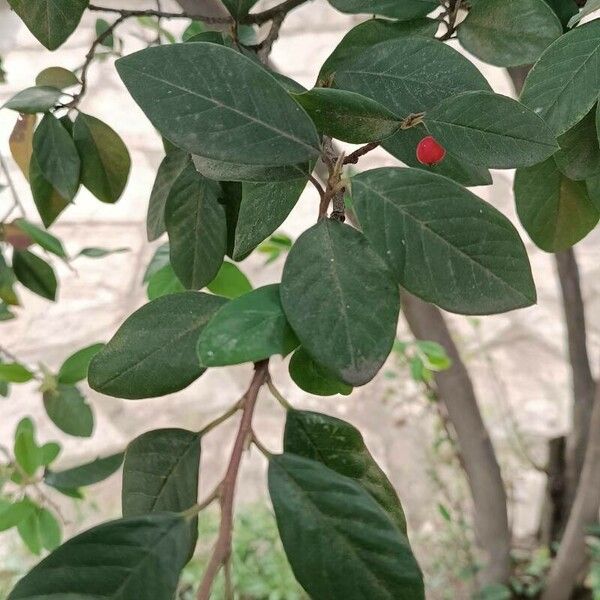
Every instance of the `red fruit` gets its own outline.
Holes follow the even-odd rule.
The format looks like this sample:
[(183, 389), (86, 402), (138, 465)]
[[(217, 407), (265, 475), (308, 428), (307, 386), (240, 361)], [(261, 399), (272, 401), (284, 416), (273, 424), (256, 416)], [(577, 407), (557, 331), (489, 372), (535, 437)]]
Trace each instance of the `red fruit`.
[(420, 141), (417, 147), (416, 154), (417, 158), (420, 163), (428, 166), (432, 166), (438, 164), (445, 158), (446, 150), (432, 136), (427, 136)]

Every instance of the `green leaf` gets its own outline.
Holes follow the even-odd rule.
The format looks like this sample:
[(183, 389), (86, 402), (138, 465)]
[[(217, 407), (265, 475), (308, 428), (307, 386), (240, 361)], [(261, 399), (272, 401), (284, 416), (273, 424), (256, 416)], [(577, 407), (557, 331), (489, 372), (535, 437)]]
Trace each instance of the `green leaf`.
[(39, 458), (41, 466), (47, 466), (55, 460), (59, 454), (61, 449), (59, 444), (53, 442), (49, 442), (42, 445), (39, 449)]
[(165, 218), (164, 216), (167, 199), (173, 185), (177, 179), (182, 173), (191, 160), (188, 153), (176, 149), (166, 154), (159, 167), (150, 198), (147, 216), (147, 236), (149, 241), (153, 241), (157, 239), (166, 231)]
[(269, 490), (280, 534), (285, 551), (296, 578), (313, 600), (425, 600), (422, 575), (405, 536), (368, 492), (357, 481), (337, 473), (318, 462), (291, 454), (272, 457), (269, 466)]
[[(489, 85), (483, 76), (469, 60), (450, 47), (438, 41), (415, 36), (390, 40), (374, 45), (338, 67), (333, 80), (335, 87), (355, 92), (373, 99), (401, 118), (413, 113), (428, 111), (445, 99), (465, 91), (490, 91)], [(400, 55), (404, 60), (397, 60)]]
[(242, 187), (242, 197), (235, 229), (235, 241), (232, 255), (234, 260), (241, 260), (274, 232), (283, 223), (297, 203), (306, 185), (307, 180), (305, 176), (304, 178), (280, 182), (256, 183), (243, 182)]
[(319, 131), (339, 140), (357, 144), (381, 140), (392, 135), (400, 127), (400, 120), (392, 113), (375, 101), (362, 95), (347, 91), (330, 88), (315, 88), (307, 92), (292, 96), (303, 107), (312, 119)]
[(39, 507), (35, 506), (33, 511), (24, 519), (18, 523), (17, 528), (19, 535), (32, 554), (36, 555), (40, 555), (43, 549), (43, 544), (41, 539), (40, 526), (38, 515)]
[(131, 315), (101, 352), (97, 354), (91, 362), (88, 376), (90, 387), (102, 393), (120, 398), (138, 399), (165, 395), (185, 388), (204, 372), (197, 360), (196, 345), (200, 332), (226, 300), (219, 297), (197, 292), (183, 292), (162, 297), (149, 303)]
[(558, 252), (569, 248), (585, 237), (597, 225), (600, 215), (598, 209), (591, 200), (584, 182), (573, 181), (564, 176), (558, 169), (552, 158), (540, 164), (526, 169), (517, 169), (514, 185), (514, 189), (517, 212), (522, 225), (536, 245), (548, 252)]
[(39, 449), (35, 441), (34, 434), (34, 427), (32, 421), (28, 418), (24, 418), (19, 423), (15, 432), (14, 445), (14, 454), (16, 461), (26, 474), (32, 476), (41, 465)]
[(81, 349), (68, 357), (61, 366), (57, 376), (58, 382), (64, 384), (75, 384), (87, 378), (89, 366), (90, 362), (97, 353), (104, 348), (104, 343), (97, 343)]
[[(16, 318), (16, 314), (12, 313), (7, 304), (0, 300), (0, 322), (12, 320), (12, 319)], [(7, 397), (8, 393), (8, 387), (4, 383), (0, 383), (0, 395)], [(0, 289), (0, 298), (2, 298), (2, 289)]]
[(413, 21), (401, 22), (374, 18), (364, 21), (349, 31), (327, 59), (321, 68), (318, 79), (321, 84), (327, 82), (330, 78), (345, 61), (352, 60), (357, 55), (367, 50), (372, 46), (387, 40), (391, 40), (400, 37), (405, 37), (419, 35), (424, 37), (433, 38), (438, 28), (438, 22), (432, 19), (417, 19)]
[(309, 172), (312, 170), (307, 163), (301, 163), (296, 165), (275, 167), (266, 167), (236, 163), (227, 161), (219, 161), (196, 155), (192, 157), (195, 166), (199, 173), (210, 179), (228, 182), (236, 181), (253, 182), (266, 182), (285, 181), (302, 177), (307, 177)]
[(545, 49), (564, 32), (562, 24), (550, 6), (543, 0), (480, 0), (470, 10), (466, 20), (458, 27), (458, 37), (462, 45), (475, 56), (487, 63), (503, 67), (526, 65), (536, 62)]
[(439, 5), (433, 0), (389, 0), (329, 0), (330, 4), (341, 12), (356, 14), (364, 13), (369, 14), (376, 14), (404, 21), (424, 16), (436, 9)]
[(557, 15), (562, 24), (565, 31), (571, 18), (578, 13), (578, 6), (574, 0), (544, 0), (553, 10)]
[(27, 114), (44, 113), (48, 111), (56, 105), (57, 105), (62, 94), (60, 90), (54, 87), (46, 86), (39, 86), (25, 89), (18, 93), (5, 103), (2, 107), (14, 110), (18, 112)]
[(583, 18), (587, 16), (593, 12), (600, 9), (600, 0), (588, 0), (587, 1), (583, 8), (569, 20), (568, 25), (569, 28), (574, 27)]
[(97, 247), (89, 247), (81, 250), (77, 256), (83, 256), (95, 259), (99, 258), (103, 258), (110, 255), (122, 253), (130, 251), (130, 248), (126, 248), (128, 247), (110, 249)]
[(187, 289), (201, 289), (214, 279), (222, 265), (226, 250), (227, 240), (227, 227), (225, 209), (219, 201), (221, 191), (218, 183), (207, 179), (197, 173), (193, 165), (189, 164), (173, 184), (166, 203), (165, 220), (170, 243), (170, 261), (174, 272)]
[(48, 232), (41, 229), (32, 223), (22, 218), (15, 220), (15, 224), (35, 242), (44, 249), (53, 254), (62, 258), (66, 258), (67, 256), (62, 243), (60, 240)]
[(18, 363), (0, 363), (0, 380), (12, 383), (26, 383), (34, 378), (34, 374), (24, 366)]
[(210, 291), (217, 295), (232, 299), (243, 295), (249, 292), (253, 289), (248, 279), (245, 275), (235, 264), (228, 262), (224, 262), (221, 267), (216, 277), (206, 286)]
[(172, 266), (169, 263), (155, 273), (151, 275), (148, 281), (147, 296), (149, 300), (154, 300), (165, 295), (179, 293), (185, 291), (185, 288), (173, 270)]
[[(310, 119), (268, 72), (254, 62), (232, 49), (210, 43), (199, 42), (149, 48), (128, 56), (117, 61), (117, 70), (133, 97), (158, 130), (180, 148), (211, 159), (260, 166), (292, 165), (318, 157), (319, 141), (315, 128)], [(244, 94), (237, 93), (240, 88), (245, 90)]]
[(277, 354), (285, 356), (299, 345), (298, 341), (288, 322), (281, 306), (278, 283), (256, 289), (227, 303), (215, 315), (200, 334), (197, 347), (200, 364), (207, 367), (233, 365), (248, 362), (256, 362)]
[(291, 453), (319, 462), (341, 475), (354, 479), (371, 495), (386, 512), (399, 529), (405, 534), (407, 529), (406, 519), (399, 499), (393, 486), (383, 471), (375, 461), (366, 446), (360, 431), (345, 421), (323, 414), (307, 411), (290, 410), (287, 414), (284, 437), (284, 452)]
[(13, 269), (7, 265), (7, 264), (5, 259), (0, 249), (0, 298), (5, 304), (17, 306), (20, 304), (19, 300), (14, 290), (14, 284), (16, 280)]
[(54, 50), (61, 46), (77, 27), (90, 0), (9, 0), (10, 7), (17, 13), (34, 36), (49, 50)]
[(39, 529), (40, 540), (44, 548), (51, 551), (60, 545), (62, 537), (61, 529), (59, 523), (51, 512), (44, 508), (39, 508), (37, 512), (38, 525)]
[(527, 254), (516, 230), (507, 218), (490, 205), (449, 179), (414, 169), (383, 168), (365, 172), (352, 179), (354, 208), (365, 234), (372, 246), (391, 266), (399, 283), (412, 293), (449, 311), (464, 314), (493, 314), (531, 305), (536, 302), (536, 293)]
[(579, 181), (591, 178), (600, 174), (600, 148), (597, 130), (598, 116), (596, 116), (597, 106), (581, 121), (557, 139), (561, 149), (553, 156), (558, 168), (570, 179)]
[(584, 118), (598, 99), (598, 88), (595, 77), (600, 69), (600, 22), (596, 21), (577, 28), (562, 36), (545, 51), (528, 75), (521, 96), (521, 101), (543, 118), (555, 135), (562, 134)]
[(31, 155), (29, 177), (34, 202), (45, 227), (49, 227), (64, 210), (69, 204), (69, 200), (63, 198), (60, 194), (45, 177), (35, 155)]
[(546, 159), (559, 149), (555, 139), (541, 118), (528, 108), (513, 99), (493, 93), (477, 91), (467, 92), (450, 97), (444, 100), (425, 115), (425, 125), (438, 142), (459, 158), (481, 166), (497, 168), (513, 168), (519, 166), (530, 166)]
[(281, 287), (282, 304), (286, 315), (302, 345), (314, 360), (343, 382), (353, 386), (362, 385), (371, 380), (380, 369), (391, 350), (395, 336), (399, 309), (399, 293), (392, 274), (361, 233), (350, 227), (331, 220), (323, 220), (302, 234), (290, 251), (284, 269)]
[(44, 392), (43, 396), (44, 406), (49, 417), (58, 428), (69, 435), (80, 437), (91, 437), (94, 427), (94, 419), (92, 411), (88, 403), (77, 387), (71, 385), (59, 384), (55, 390), (51, 390)]
[[(110, 24), (104, 19), (100, 18), (96, 20), (95, 26), (96, 36), (98, 38), (104, 34), (110, 27)], [(101, 45), (109, 49), (113, 49), (115, 44), (115, 36), (111, 33), (102, 40)]]
[(223, 0), (223, 3), (229, 12), (234, 18), (238, 20), (243, 17), (247, 15), (252, 7), (256, 4), (257, 0)]
[(62, 90), (69, 87), (80, 84), (80, 82), (76, 75), (71, 71), (62, 67), (50, 67), (41, 71), (36, 78), (36, 86), (48, 86)]
[(0, 507), (0, 533), (16, 526), (22, 521), (30, 516), (35, 509), (35, 505), (27, 499), (25, 499)]
[[(151, 598), (155, 600), (170, 600), (174, 597), (180, 572), (187, 561), (190, 541), (188, 520), (180, 515), (167, 513), (163, 514), (120, 519), (99, 525), (67, 541), (37, 565), (20, 581), (9, 595), (7, 600), (48, 600), (62, 596), (89, 600), (100, 597), (109, 600), (128, 598)], [(85, 576), (82, 578), (82, 561), (85, 557)]]
[(301, 389), (311, 394), (322, 396), (329, 396), (338, 394), (349, 395), (352, 391), (352, 387), (338, 380), (313, 360), (303, 347), (299, 347), (294, 353), (291, 358), (289, 365), (289, 372), (292, 379)]
[(57, 282), (55, 274), (51, 266), (42, 259), (28, 251), (15, 251), (13, 257), (13, 270), (19, 282), (36, 294), (52, 301), (56, 300)]
[(118, 134), (104, 122), (90, 115), (79, 112), (73, 127), (73, 138), (81, 160), (81, 183), (101, 201), (107, 203), (115, 203), (121, 196), (127, 183), (131, 166), (131, 159), (126, 146)]
[(75, 143), (65, 128), (57, 118), (50, 114), (46, 114), (43, 118), (35, 131), (33, 138), (33, 153), (43, 176), (64, 199), (72, 200), (78, 190), (81, 164)]
[(104, 480), (117, 471), (123, 462), (124, 454), (123, 452), (100, 458), (98, 458), (91, 462), (74, 467), (61, 471), (47, 471), (44, 475), (44, 483), (50, 486), (60, 489), (75, 489), (92, 485)]
[(166, 266), (170, 264), (169, 259), (170, 249), (168, 241), (167, 243), (161, 244), (156, 250), (144, 274), (143, 281), (145, 284), (149, 281), (151, 277)]

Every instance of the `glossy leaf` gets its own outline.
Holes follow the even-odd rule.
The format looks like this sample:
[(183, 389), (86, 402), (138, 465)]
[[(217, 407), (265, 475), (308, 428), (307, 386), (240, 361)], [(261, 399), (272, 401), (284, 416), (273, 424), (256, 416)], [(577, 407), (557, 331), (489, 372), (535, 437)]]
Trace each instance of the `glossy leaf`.
[(36, 86), (47, 86), (59, 89), (60, 90), (79, 84), (80, 82), (76, 75), (71, 71), (62, 67), (50, 67), (41, 71), (36, 78)]
[[(9, 595), (7, 600), (49, 600), (61, 595), (86, 600), (101, 597), (114, 600), (126, 598), (151, 598), (155, 600), (172, 600), (175, 593), (180, 572), (187, 561), (190, 539), (187, 519), (180, 515), (168, 513), (163, 514), (120, 519), (99, 525), (67, 541), (37, 565), (20, 581)], [(81, 557), (86, 555), (85, 577), (82, 577)], [(95, 551), (89, 553), (91, 546)]]
[(77, 387), (63, 384), (59, 384), (56, 389), (47, 391), (43, 393), (44, 406), (49, 417), (57, 427), (67, 434), (79, 437), (91, 437), (94, 426), (94, 420), (92, 411), (86, 400)]
[(61, 471), (52, 471), (48, 470), (44, 475), (44, 483), (53, 487), (60, 489), (75, 489), (88, 486), (103, 481), (118, 470), (123, 462), (124, 454), (122, 452), (102, 458), (98, 458), (91, 462), (74, 467)]
[(9, 0), (10, 7), (17, 13), (34, 36), (49, 50), (56, 50), (71, 35), (78, 25), (85, 10), (89, 4), (89, 0)]
[(290, 360), (289, 367), (289, 372), (292, 379), (301, 389), (311, 394), (322, 396), (329, 396), (337, 394), (348, 395), (352, 392), (352, 387), (338, 380), (313, 360), (304, 348), (300, 347), (295, 351)]
[(307, 92), (292, 96), (303, 107), (312, 119), (319, 131), (339, 140), (357, 144), (381, 140), (393, 134), (400, 127), (400, 119), (377, 102), (371, 99), (356, 93), (332, 88), (315, 88)]
[(597, 225), (600, 215), (598, 209), (591, 200), (584, 182), (573, 181), (564, 176), (558, 169), (552, 158), (543, 163), (530, 168), (517, 170), (514, 187), (516, 206), (520, 221), (533, 241), (542, 249), (548, 252), (558, 252), (569, 248), (585, 237)]
[(87, 378), (89, 365), (94, 356), (104, 347), (104, 343), (97, 343), (81, 349), (68, 357), (61, 366), (57, 376), (58, 382), (64, 384), (75, 384)]
[(29, 177), (34, 201), (39, 214), (45, 227), (49, 227), (65, 209), (69, 204), (69, 200), (63, 197), (59, 193), (45, 177), (37, 160), (35, 154), (31, 154)]
[(27, 114), (45, 113), (58, 104), (59, 100), (63, 93), (54, 87), (44, 86), (36, 86), (20, 91), (3, 105), (3, 107)]
[(207, 286), (208, 290), (217, 295), (232, 299), (243, 295), (249, 292), (253, 289), (248, 279), (240, 269), (235, 264), (228, 262), (224, 262), (221, 267), (216, 277)]
[(41, 121), (34, 134), (33, 141), (33, 152), (37, 163), (43, 176), (64, 199), (72, 200), (79, 187), (81, 164), (75, 143), (67, 131), (58, 119), (50, 114), (46, 114)]
[(194, 167), (190, 164), (183, 171), (171, 188), (166, 205), (165, 220), (170, 242), (170, 261), (174, 272), (187, 289), (201, 289), (213, 280), (222, 265), (226, 250), (227, 240), (227, 228), (225, 210), (219, 200), (221, 191), (218, 183), (208, 180), (197, 173)]
[(88, 377), (90, 386), (99, 392), (121, 398), (137, 399), (165, 395), (185, 388), (204, 372), (197, 360), (196, 345), (199, 334), (216, 312), (225, 302), (224, 298), (196, 292), (184, 292), (158, 298), (132, 314), (119, 329), (103, 350), (97, 354), (91, 362)]
[(342, 12), (356, 14), (364, 13), (367, 14), (376, 14), (400, 20), (408, 20), (424, 16), (436, 9), (438, 6), (434, 0), (329, 0), (330, 4)]
[(166, 231), (166, 227), (164, 218), (166, 202), (170, 191), (174, 183), (181, 174), (185, 168), (190, 162), (190, 157), (188, 153), (176, 149), (171, 152), (167, 153), (159, 167), (150, 198), (147, 216), (147, 234), (149, 242), (157, 239)]
[(416, 36), (390, 40), (375, 45), (339, 66), (333, 79), (335, 87), (355, 92), (373, 99), (401, 118), (413, 113), (417, 113), (429, 110), (445, 99), (465, 91), (490, 90), (489, 85), (484, 77), (469, 60), (450, 47), (438, 41)]
[(66, 258), (67, 256), (65, 250), (61, 241), (50, 233), (38, 227), (25, 219), (21, 218), (15, 221), (15, 224), (37, 244), (47, 251), (61, 258)]
[(282, 182), (277, 181), (265, 183), (242, 183), (242, 197), (235, 232), (233, 255), (234, 260), (241, 260), (280, 227), (297, 203), (306, 185), (307, 179), (306, 177)]
[(51, 266), (39, 257), (28, 251), (15, 251), (13, 257), (13, 270), (19, 282), (36, 294), (53, 301), (56, 299), (57, 286), (57, 282), (55, 274)]
[[(199, 42), (149, 48), (120, 59), (117, 63), (118, 72), (134, 98), (158, 130), (180, 148), (210, 159), (259, 166), (273, 166), (292, 165), (317, 157), (319, 142), (315, 128), (307, 115), (287, 94), (277, 81), (260, 66), (234, 50), (216, 44)], [(238, 94), (238, 89), (245, 89), (245, 94)]]
[(382, 366), (392, 347), (395, 336), (399, 309), (399, 293), (392, 274), (383, 261), (372, 249), (363, 235), (351, 227), (329, 220), (323, 220), (302, 234), (290, 251), (284, 269), (281, 287), (282, 304), (287, 318), (303, 346), (311, 357), (337, 378), (350, 385), (363, 385), (372, 379)]
[(124, 143), (117, 133), (105, 123), (95, 117), (79, 112), (73, 127), (73, 138), (81, 160), (81, 183), (100, 200), (107, 203), (114, 203), (121, 197), (127, 182), (131, 166), (131, 161), (129, 153)]
[(439, 143), (458, 157), (480, 166), (498, 168), (510, 168), (535, 164), (547, 158), (559, 149), (557, 142), (541, 118), (525, 106), (510, 98), (493, 93), (477, 91), (479, 92), (466, 92), (446, 99), (425, 114), (426, 127)]
[(354, 208), (365, 235), (373, 247), (390, 265), (398, 282), (410, 292), (449, 311), (464, 314), (492, 314), (531, 305), (537, 300), (527, 253), (517, 232), (508, 219), (493, 207), (457, 184), (446, 178), (414, 169), (383, 168), (365, 172), (353, 178), (352, 183)]
[(197, 347), (200, 364), (206, 367), (220, 366), (256, 362), (277, 354), (284, 356), (300, 345), (287, 320), (282, 308), (279, 293), (279, 285), (275, 284), (259, 288), (229, 302), (220, 309), (200, 334)]
[(424, 37), (433, 38), (438, 28), (438, 22), (432, 19), (417, 19), (405, 22), (401, 22), (375, 18), (360, 23), (348, 32), (322, 66), (319, 76), (319, 82), (326, 83), (345, 61), (351, 60), (357, 55), (378, 43), (400, 37), (405, 37), (419, 35)]
[(562, 36), (545, 51), (528, 75), (521, 96), (521, 101), (543, 118), (555, 135), (561, 135), (584, 118), (598, 99), (597, 75), (600, 70), (600, 21), (596, 21), (577, 28)]
[(422, 576), (405, 535), (396, 527), (388, 515), (365, 489), (359, 483), (328, 468), (319, 462), (291, 454), (272, 457), (269, 466), (269, 490), (280, 534), (287, 557), (297, 579), (313, 600), (421, 600), (425, 598)]
[(548, 46), (564, 33), (562, 24), (550, 6), (543, 0), (480, 0), (471, 9), (467, 17), (458, 29), (458, 37), (462, 45), (475, 56), (487, 63), (503, 67), (524, 65), (534, 63)]
[(287, 414), (284, 437), (284, 452), (295, 454), (321, 463), (340, 474), (356, 480), (383, 508), (401, 531), (406, 534), (406, 519), (396, 491), (384, 472), (375, 461), (366, 446), (360, 431), (350, 424), (340, 419), (315, 412), (291, 410)]

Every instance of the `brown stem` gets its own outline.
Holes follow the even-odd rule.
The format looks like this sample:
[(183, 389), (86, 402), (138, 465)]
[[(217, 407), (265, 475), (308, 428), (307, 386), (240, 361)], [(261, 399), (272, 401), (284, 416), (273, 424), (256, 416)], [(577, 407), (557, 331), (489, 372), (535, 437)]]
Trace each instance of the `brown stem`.
[(407, 294), (403, 294), (403, 312), (414, 335), (419, 339), (435, 341), (444, 347), (453, 363), (451, 368), (435, 375), (439, 400), (445, 404), (448, 417), (453, 426), (474, 505), (474, 525), (478, 544), (483, 552), (483, 566), (480, 577), (483, 585), (506, 582), (510, 572), (510, 531), (508, 523), (506, 493), (496, 455), (480, 412), (470, 376), (454, 342), (441, 311), (436, 307)]
[(381, 142), (373, 142), (363, 146), (350, 154), (344, 159), (343, 164), (357, 164), (360, 158), (375, 149), (380, 146)]
[(207, 567), (197, 595), (197, 600), (209, 600), (213, 582), (221, 567), (229, 559), (231, 552), (233, 524), (233, 507), (237, 480), (243, 452), (252, 433), (252, 420), (259, 390), (264, 385), (268, 378), (268, 361), (262, 361), (255, 364), (255, 372), (250, 385), (242, 399), (242, 416), (227, 470), (220, 489), (221, 520), (218, 535), (211, 558)]

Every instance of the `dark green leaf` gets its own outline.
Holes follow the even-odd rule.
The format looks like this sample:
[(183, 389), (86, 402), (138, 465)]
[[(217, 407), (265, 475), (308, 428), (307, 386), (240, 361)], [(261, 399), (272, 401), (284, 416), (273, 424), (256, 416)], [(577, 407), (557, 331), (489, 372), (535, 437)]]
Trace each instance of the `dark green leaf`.
[(573, 181), (564, 176), (558, 169), (552, 158), (540, 164), (526, 169), (517, 169), (514, 186), (516, 206), (520, 221), (533, 241), (542, 249), (549, 252), (557, 252), (569, 248), (585, 237), (597, 224), (600, 216), (598, 209), (591, 200), (584, 182)]
[(557, 166), (568, 178), (579, 181), (591, 178), (600, 174), (600, 146), (598, 141), (596, 108), (594, 108), (585, 118), (557, 139), (561, 149), (554, 156)]
[[(98, 38), (104, 34), (110, 28), (110, 24), (104, 19), (100, 18), (96, 20), (95, 26), (96, 36)], [(113, 49), (115, 40), (114, 36), (112, 33), (102, 39), (101, 45), (109, 49)]]
[(577, 28), (562, 36), (545, 51), (528, 75), (521, 96), (521, 101), (544, 119), (555, 135), (562, 134), (584, 118), (598, 99), (597, 74), (600, 70), (600, 21), (596, 21)]
[(166, 154), (159, 167), (152, 191), (149, 203), (147, 217), (147, 232), (148, 240), (151, 241), (158, 239), (166, 230), (164, 218), (166, 202), (170, 191), (174, 183), (181, 174), (185, 168), (190, 162), (190, 158), (189, 154), (177, 149)]
[(247, 362), (256, 362), (277, 354), (284, 356), (300, 345), (282, 310), (278, 284), (274, 284), (259, 288), (229, 302), (220, 309), (200, 334), (197, 347), (200, 364), (206, 367), (240, 364)]
[(48, 86), (62, 90), (78, 84), (80, 83), (76, 75), (71, 71), (62, 67), (49, 67), (39, 73), (36, 78), (36, 86)]
[(323, 220), (302, 234), (292, 248), (285, 264), (281, 287), (282, 304), (287, 317), (298, 338), (310, 356), (337, 378), (350, 385), (362, 385), (371, 380), (380, 369), (391, 350), (395, 336), (399, 309), (399, 293), (392, 274), (381, 259), (371, 248), (363, 234), (350, 227), (331, 220)]
[(307, 112), (320, 132), (342, 141), (357, 144), (381, 140), (392, 135), (400, 127), (400, 119), (377, 102), (371, 99), (356, 93), (332, 88), (315, 88), (307, 92), (292, 96)]
[(33, 198), (40, 216), (45, 227), (49, 227), (64, 210), (69, 205), (69, 201), (61, 196), (59, 192), (52, 186), (44, 176), (35, 155), (31, 155), (29, 177)]
[(284, 438), (284, 452), (296, 454), (321, 463), (340, 474), (356, 480), (379, 504), (387, 513), (401, 531), (406, 534), (406, 519), (396, 491), (383, 471), (377, 464), (367, 448), (360, 432), (349, 423), (334, 417), (314, 412), (291, 410), (287, 414)]
[(102, 458), (98, 458), (91, 462), (61, 471), (46, 471), (44, 478), (44, 483), (53, 487), (60, 489), (75, 489), (88, 486), (103, 481), (118, 470), (123, 462), (124, 455), (122, 452)]
[(498, 210), (449, 179), (414, 169), (383, 168), (365, 172), (352, 179), (354, 208), (365, 234), (374, 249), (390, 264), (399, 283), (412, 293), (449, 311), (467, 314), (492, 314), (531, 305), (537, 300), (527, 254), (515, 228)]
[(555, 139), (541, 118), (528, 108), (513, 99), (493, 93), (477, 91), (459, 94), (448, 98), (426, 113), (425, 122), (427, 128), (437, 141), (459, 158), (484, 167), (503, 168), (513, 168), (519, 166), (529, 166), (546, 159), (559, 149)]
[(172, 266), (169, 263), (163, 267), (158, 271), (151, 275), (148, 281), (147, 296), (149, 300), (154, 300), (165, 295), (183, 292), (185, 288), (173, 270)]
[(114, 203), (121, 197), (127, 182), (131, 166), (131, 161), (129, 153), (123, 141), (115, 131), (102, 121), (90, 115), (79, 112), (73, 126), (73, 136), (81, 161), (81, 183), (100, 200), (107, 203)]
[(170, 261), (174, 271), (182, 283), (189, 289), (201, 289), (214, 279), (222, 265), (226, 250), (227, 240), (227, 227), (225, 209), (219, 201), (221, 191), (218, 183), (207, 179), (197, 173), (193, 165), (189, 164), (173, 184), (166, 203), (165, 220), (170, 242)]
[(206, 324), (226, 301), (219, 297), (197, 292), (184, 292), (165, 296), (151, 302), (131, 315), (103, 350), (93, 358), (89, 371), (89, 383), (92, 388), (102, 393), (122, 398), (137, 399), (165, 395), (185, 388), (205, 371), (198, 363), (196, 349), (198, 336)]
[(19, 15), (33, 35), (49, 50), (54, 50), (61, 46), (77, 27), (90, 0), (9, 0), (10, 7)]
[[(63, 597), (91, 600), (101, 597), (107, 600), (142, 598), (157, 600), (173, 600), (180, 572), (187, 561), (190, 542), (190, 531), (187, 519), (180, 515), (170, 513), (121, 519), (97, 526), (69, 540), (38, 564), (18, 583), (9, 596), (8, 600), (47, 600)], [(84, 557), (85, 567), (81, 567)], [(82, 578), (82, 568), (86, 569)]]
[(60, 90), (54, 87), (46, 86), (28, 88), (18, 93), (5, 103), (3, 107), (23, 113), (31, 114), (47, 112), (57, 104), (62, 94)]
[(562, 24), (564, 29), (566, 30), (571, 18), (578, 13), (578, 7), (575, 0), (544, 0), (553, 10), (557, 15)]
[(21, 364), (17, 363), (0, 363), (0, 380), (12, 383), (25, 383), (33, 379), (34, 375), (31, 371)]
[(59, 383), (66, 384), (75, 384), (87, 378), (89, 365), (93, 357), (104, 347), (104, 343), (98, 343), (86, 347), (79, 350), (67, 358), (61, 366), (57, 376)]
[(297, 203), (306, 185), (307, 177), (280, 182), (276, 181), (268, 183), (242, 183), (242, 197), (235, 232), (235, 242), (233, 252), (233, 260), (240, 260), (253, 250), (282, 224)]
[(256, 4), (257, 0), (223, 0), (223, 3), (226, 7), (230, 13), (235, 19), (239, 19), (247, 15), (251, 8)]
[(600, 9), (600, 4), (599, 0), (587, 0), (582, 10), (573, 16), (569, 21), (568, 26), (573, 27), (584, 17)]
[(50, 114), (46, 114), (43, 118), (35, 131), (33, 138), (33, 153), (43, 176), (63, 198), (71, 201), (77, 192), (79, 185), (81, 164), (75, 143), (65, 128), (57, 118)]
[(210, 291), (217, 295), (228, 298), (235, 298), (249, 292), (253, 289), (248, 279), (240, 269), (235, 264), (228, 262), (224, 262), (221, 267), (216, 277), (206, 286)]
[[(159, 131), (180, 148), (210, 159), (259, 166), (278, 166), (295, 164), (318, 157), (319, 140), (314, 126), (304, 111), (290, 98), (282, 87), (263, 68), (234, 50), (216, 44), (199, 42), (148, 48), (117, 61), (117, 69), (132, 95)], [(237, 93), (243, 87), (245, 94)]]
[(363, 487), (353, 479), (339, 474), (318, 462), (291, 454), (272, 457), (269, 466), (269, 490), (284, 548), (296, 577), (313, 600), (421, 600), (425, 598), (422, 576), (405, 535), (395, 526), (389, 516)]
[(56, 277), (51, 266), (40, 258), (28, 251), (15, 251), (13, 257), (13, 270), (19, 282), (36, 294), (53, 301), (56, 299), (57, 285)]
[(401, 22), (379, 19), (369, 19), (350, 30), (338, 45), (322, 66), (319, 76), (319, 82), (324, 83), (336, 72), (340, 65), (373, 46), (381, 42), (405, 36), (420, 35), (424, 37), (433, 38), (438, 28), (438, 22), (432, 19), (417, 19), (413, 21)]
[(77, 256), (84, 256), (88, 258), (103, 258), (110, 255), (115, 254), (127, 252), (131, 249), (125, 247), (121, 248), (117, 248), (111, 249), (96, 247), (89, 247), (81, 250)]
[(548, 46), (563, 33), (563, 27), (557, 16), (544, 0), (479, 0), (475, 6), (471, 8), (467, 17), (458, 29), (458, 37), (462, 45), (470, 52), (480, 59), (491, 64), (504, 67), (524, 65), (534, 63)]
[(393, 113), (400, 117), (429, 110), (445, 99), (465, 91), (490, 91), (489, 85), (483, 76), (469, 60), (450, 47), (438, 41), (416, 36), (399, 38), (377, 44), (340, 65), (333, 80), (336, 87), (356, 92), (377, 101)]
[(433, 0), (333, 0), (329, 0), (330, 4), (342, 12), (356, 14), (364, 13), (367, 14), (376, 14), (393, 18), (404, 21), (424, 16), (436, 9), (439, 5)]
[(330, 374), (313, 360), (304, 348), (301, 347), (296, 350), (291, 359), (289, 365), (289, 373), (294, 382), (303, 390), (311, 394), (322, 396), (327, 396), (339, 394), (347, 395), (352, 392), (352, 387), (338, 380)]
[(16, 220), (15, 224), (35, 242), (44, 249), (53, 254), (62, 258), (66, 258), (67, 256), (62, 243), (59, 239), (46, 231), (41, 229), (32, 223), (22, 218)]
[(143, 282), (147, 284), (151, 277), (166, 266), (170, 264), (169, 259), (170, 248), (168, 242), (160, 245), (156, 250), (149, 264), (148, 265), (143, 278)]
[(94, 419), (92, 411), (86, 400), (77, 387), (69, 385), (59, 384), (56, 389), (45, 392), (43, 396), (44, 406), (48, 415), (55, 425), (64, 432), (71, 435), (79, 437), (91, 437), (94, 426)]
[(309, 170), (308, 163), (301, 163), (297, 165), (276, 167), (266, 167), (242, 164), (226, 161), (219, 161), (195, 155), (192, 158), (198, 172), (210, 179), (224, 181), (265, 182), (285, 181), (302, 177), (307, 177)]

